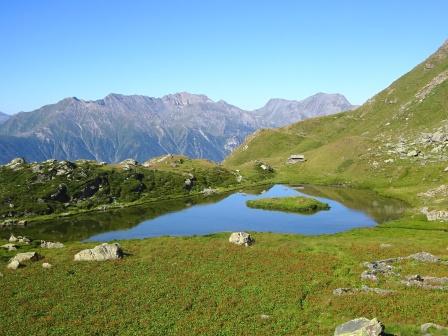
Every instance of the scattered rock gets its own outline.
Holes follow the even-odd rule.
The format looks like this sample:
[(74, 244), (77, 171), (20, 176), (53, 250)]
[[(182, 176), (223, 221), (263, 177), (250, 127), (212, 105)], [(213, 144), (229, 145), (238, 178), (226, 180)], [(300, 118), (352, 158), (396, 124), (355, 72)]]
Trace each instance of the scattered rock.
[(415, 157), (419, 155), (420, 151), (418, 150), (412, 150), (408, 152), (407, 155), (409, 157)]
[(426, 289), (434, 289), (438, 290), (443, 289), (448, 289), (448, 288), (444, 286), (444, 285), (448, 284), (448, 277), (439, 278), (435, 277), (427, 277), (421, 276), (417, 274), (418, 275), (414, 275), (406, 277), (406, 279), (402, 281), (403, 284), (409, 287), (420, 287)]
[(138, 161), (137, 161), (133, 159), (126, 159), (119, 163), (123, 168), (123, 169), (128, 170), (139, 165)]
[(10, 259), (10, 262), (15, 261), (19, 261), (17, 262), (22, 263), (26, 261), (37, 261), (43, 257), (36, 252), (25, 252), (23, 253), (18, 253), (17, 255)]
[(392, 159), (388, 159), (384, 160), (384, 163), (392, 163), (395, 161)]
[(292, 154), (294, 155), (290, 155), (286, 162), (288, 164), (295, 164), (301, 162), (305, 162), (306, 160), (304, 155), (300, 154)]
[(380, 244), (380, 248), (388, 248), (392, 247), (392, 244), (385, 243), (381, 243), (383, 244)]
[(112, 260), (121, 259), (123, 256), (123, 251), (118, 243), (108, 244), (109, 243), (104, 243), (91, 249), (86, 249), (79, 252), (74, 256), (74, 261), (97, 261)]
[(422, 102), (432, 91), (434, 88), (441, 84), (446, 80), (448, 79), (448, 70), (446, 70), (441, 73), (435, 77), (419, 91), (416, 93), (415, 98), (419, 101), (417, 102)]
[(218, 192), (217, 189), (209, 188), (204, 188), (201, 193), (205, 196), (209, 196), (217, 193)]
[(258, 160), (255, 162), (256, 167), (260, 169), (265, 172), (270, 172), (270, 173), (274, 172), (273, 166), (272, 168), (269, 164), (268, 164)]
[(18, 246), (12, 243), (10, 243), (0, 246), (1, 248), (6, 249), (9, 251), (13, 251), (18, 249), (17, 248)]
[(18, 242), (18, 238), (16, 238), (12, 233), (9, 239), (9, 242), (12, 243)]
[(440, 262), (440, 258), (431, 254), (432, 253), (424, 252), (420, 252), (411, 255), (406, 258), (411, 259), (413, 259), (417, 261), (424, 262), (432, 263), (436, 263)]
[(358, 318), (345, 323), (339, 326), (335, 329), (334, 336), (376, 336), (383, 335), (383, 330), (384, 328), (381, 322), (380, 322), (375, 318), (371, 320), (363, 317), (362, 318)]
[(262, 314), (261, 313), (260, 317), (262, 320), (266, 320), (271, 318), (271, 316), (270, 315)]
[(18, 170), (22, 169), (26, 162), (23, 158), (16, 158), (12, 160), (7, 164), (4, 166), (7, 167), (13, 170)]
[(53, 249), (56, 248), (63, 248), (64, 246), (65, 245), (59, 242), (51, 242), (43, 241), (42, 239), (40, 247), (43, 248)]
[(448, 211), (444, 210), (430, 210), (426, 207), (425, 207), (421, 209), (421, 214), (422, 212), (425, 216), (426, 215), (428, 221), (448, 221)]
[(184, 187), (187, 189), (191, 189), (193, 186), (193, 180), (189, 178), (187, 178), (184, 182)]
[(251, 235), (245, 232), (233, 232), (230, 236), (229, 238), (229, 242), (234, 244), (239, 245), (249, 246), (253, 244), (254, 243), (254, 239), (251, 236)]
[(17, 260), (13, 260), (8, 263), (7, 268), (13, 270), (17, 270), (21, 265), (19, 261)]
[(350, 295), (360, 293), (373, 293), (381, 295), (387, 295), (394, 292), (393, 290), (389, 290), (378, 288), (372, 288), (367, 286), (363, 286), (360, 288), (338, 288), (334, 290), (333, 291), (333, 295), (337, 296)]
[(361, 274), (361, 279), (366, 280), (370, 280), (374, 281), (378, 280), (378, 275), (386, 275), (384, 276), (399, 275), (395, 271), (393, 265), (389, 265), (404, 258), (398, 257), (400, 258), (392, 258), (376, 261), (368, 262), (364, 262), (364, 266), (368, 269)]
[(428, 333), (429, 330), (430, 332), (430, 329), (441, 330), (448, 330), (448, 328), (434, 323), (425, 323), (420, 326), (420, 329), (423, 334)]
[(46, 269), (48, 269), (52, 268), (52, 265), (49, 263), (46, 262), (42, 264), (42, 267)]

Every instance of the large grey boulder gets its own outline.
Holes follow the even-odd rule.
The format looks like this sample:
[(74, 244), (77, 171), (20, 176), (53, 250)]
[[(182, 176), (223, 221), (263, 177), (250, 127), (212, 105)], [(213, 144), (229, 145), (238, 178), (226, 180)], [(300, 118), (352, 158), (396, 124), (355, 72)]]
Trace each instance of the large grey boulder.
[(12, 270), (16, 270), (21, 266), (20, 262), (16, 260), (13, 260), (8, 263), (7, 268)]
[(229, 240), (229, 242), (234, 244), (239, 245), (249, 246), (254, 243), (254, 239), (251, 236), (251, 235), (245, 232), (234, 232), (230, 235)]
[(375, 318), (371, 320), (363, 317), (362, 318), (358, 318), (345, 323), (339, 326), (335, 329), (334, 336), (376, 336), (383, 335), (383, 330), (384, 328), (381, 322), (380, 322)]
[(91, 249), (86, 249), (79, 252), (74, 256), (74, 261), (100, 261), (121, 259), (123, 256), (123, 251), (118, 243), (108, 244), (109, 243), (104, 243)]
[(37, 261), (43, 257), (36, 252), (25, 252), (23, 253), (19, 253), (10, 260), (10, 262), (16, 260), (20, 263), (27, 261)]
[(28, 261), (37, 261), (42, 258), (42, 256), (35, 252), (26, 252), (24, 253), (19, 253), (15, 256), (9, 260), (9, 262), (7, 266), (8, 269), (15, 270), (22, 266), (23, 262)]

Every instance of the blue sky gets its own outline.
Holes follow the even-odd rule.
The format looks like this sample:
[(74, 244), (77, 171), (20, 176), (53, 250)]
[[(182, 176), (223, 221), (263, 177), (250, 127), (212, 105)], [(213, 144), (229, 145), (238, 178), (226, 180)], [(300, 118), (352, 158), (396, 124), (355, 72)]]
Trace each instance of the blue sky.
[(6, 0), (0, 2), (0, 111), (11, 113), (31, 110), (72, 95), (84, 99), (98, 99), (111, 92), (155, 96), (181, 91), (206, 94), (214, 100), (223, 99), (242, 108), (253, 109), (260, 107), (270, 98), (301, 99), (317, 92), (341, 92), (354, 103), (360, 104), (421, 61), (438, 48), (448, 36), (448, 1), (442, 0), (387, 0), (294, 1), (282, 0), (188, 1), (62, 0)]

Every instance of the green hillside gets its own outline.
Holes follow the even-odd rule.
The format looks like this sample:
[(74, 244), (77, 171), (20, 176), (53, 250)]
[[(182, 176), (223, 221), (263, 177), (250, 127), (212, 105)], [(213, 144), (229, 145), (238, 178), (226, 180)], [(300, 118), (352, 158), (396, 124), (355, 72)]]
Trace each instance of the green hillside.
[[(448, 140), (448, 40), (434, 54), (372, 98), (356, 110), (339, 114), (306, 120), (284, 128), (262, 130), (247, 138), (244, 144), (237, 149), (224, 162), (225, 166), (240, 169), (247, 175), (251, 174), (256, 160), (267, 163), (275, 169), (275, 180), (293, 182), (353, 184), (382, 190), (413, 203), (421, 205), (426, 202), (416, 197), (416, 193), (435, 187), (447, 182), (448, 173), (442, 171), (448, 164), (447, 146)], [(293, 164), (285, 163), (291, 154), (305, 154), (306, 161)], [(442, 200), (436, 207), (444, 205), (446, 201)]]

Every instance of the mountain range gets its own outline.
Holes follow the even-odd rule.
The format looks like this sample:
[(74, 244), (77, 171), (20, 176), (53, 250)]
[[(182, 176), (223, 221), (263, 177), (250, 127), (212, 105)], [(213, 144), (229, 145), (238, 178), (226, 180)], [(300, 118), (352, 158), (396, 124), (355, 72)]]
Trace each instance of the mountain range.
[(277, 127), (308, 118), (349, 110), (354, 108), (345, 97), (339, 94), (330, 94), (320, 93), (300, 101), (272, 99), (263, 107), (254, 111), (245, 111), (222, 100), (215, 102), (206, 96), (182, 92), (157, 98), (138, 95), (109, 94), (105, 98), (93, 101), (84, 100), (73, 97), (64, 99), (54, 104), (47, 105), (31, 112), (23, 112), (10, 116), (0, 116), (0, 162), (7, 162), (19, 156), (31, 161), (42, 161), (48, 159), (70, 160), (83, 159), (92, 159), (109, 162), (118, 162), (128, 158), (144, 161), (152, 157), (169, 153), (182, 154), (195, 158), (204, 158), (220, 162), (235, 148), (241, 144), (248, 135), (261, 128)]
[(5, 122), (9, 119), (10, 116), (4, 113), (0, 112), (0, 124), (4, 123)]

